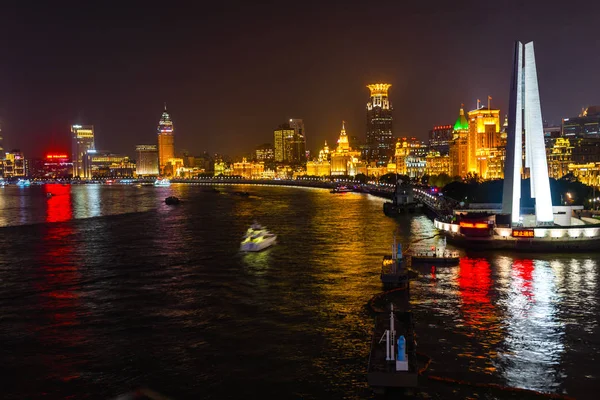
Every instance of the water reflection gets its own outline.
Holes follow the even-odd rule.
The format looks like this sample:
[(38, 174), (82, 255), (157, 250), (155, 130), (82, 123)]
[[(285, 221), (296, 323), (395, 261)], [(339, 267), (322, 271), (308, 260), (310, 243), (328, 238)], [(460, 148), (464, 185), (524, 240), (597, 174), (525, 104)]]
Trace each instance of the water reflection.
[(104, 188), (100, 185), (82, 185), (75, 193), (75, 201), (76, 205), (74, 218), (81, 218), (96, 217), (101, 215), (101, 192)]
[(549, 262), (540, 260), (518, 259), (513, 262), (510, 286), (506, 306), (505, 328), (506, 332), (504, 341), (507, 351), (498, 359), (509, 386), (545, 391), (555, 391), (561, 383), (561, 374), (559, 366), (564, 347), (563, 340), (564, 326), (558, 318), (556, 305), (559, 300), (553, 270)]
[(72, 218), (72, 211), (71, 192), (70, 187), (57, 184), (48, 184), (44, 186), (44, 192), (47, 196), (47, 203), (46, 222), (56, 222), (67, 221)]
[[(40, 351), (40, 359), (47, 369), (53, 372), (49, 375), (56, 380), (65, 382), (78, 377), (78, 372), (73, 358), (82, 357), (78, 348), (84, 341), (83, 333), (78, 327), (79, 323), (77, 309), (80, 305), (79, 294), (81, 278), (74, 254), (74, 231), (71, 225), (63, 223), (45, 225), (43, 235), (37, 251), (39, 264), (38, 279), (36, 285), (38, 293), (38, 307), (43, 313), (38, 322), (36, 335), (43, 349), (48, 348), (61, 349), (58, 351), (49, 353), (44, 350)], [(70, 202), (70, 190), (63, 192), (53, 188), (57, 196), (48, 200), (47, 218), (48, 222), (57, 222), (71, 219)]]

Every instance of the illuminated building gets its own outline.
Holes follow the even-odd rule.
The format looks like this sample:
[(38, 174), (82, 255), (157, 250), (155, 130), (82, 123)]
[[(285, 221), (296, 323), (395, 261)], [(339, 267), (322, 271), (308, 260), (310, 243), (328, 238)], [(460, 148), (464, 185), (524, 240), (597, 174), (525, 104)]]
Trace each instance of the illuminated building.
[(463, 105), (461, 105), (459, 116), (453, 127), (453, 138), (450, 143), (449, 150), (451, 169), (451, 176), (456, 177), (456, 176), (463, 177), (467, 175), (468, 171), (468, 158), (469, 154), (468, 137), (469, 125), (464, 112)]
[(4, 164), (4, 176), (8, 178), (13, 177), (21, 177), (27, 175), (27, 166), (26, 161), (21, 150), (16, 149), (9, 152), (7, 152), (5, 157)]
[(181, 178), (185, 163), (183, 158), (177, 157), (172, 157), (167, 160), (163, 170), (163, 175), (168, 176), (177, 176)]
[[(406, 175), (412, 178), (417, 178), (423, 176), (425, 173), (426, 164), (427, 146), (413, 137), (409, 139), (406, 137), (396, 140), (394, 158), (394, 163), (388, 164), (388, 172)], [(390, 170), (393, 164), (395, 170)]]
[(366, 137), (365, 156), (368, 161), (376, 161), (379, 163), (386, 163), (393, 156), (394, 148), (394, 143), (392, 125), (393, 120), (392, 113), (393, 109), (388, 97), (388, 90), (392, 84), (382, 83), (366, 85), (370, 92), (370, 98), (367, 104), (367, 126)]
[(425, 174), (432, 176), (437, 175), (445, 174), (451, 177), (451, 169), (450, 156), (447, 154), (443, 155), (438, 151), (431, 150), (426, 156), (425, 159), (426, 163), (425, 168)]
[(468, 172), (475, 174), (484, 179), (488, 179), (488, 162), (495, 148), (500, 147), (500, 110), (491, 108), (488, 103), (488, 107), (481, 107), (468, 113), (469, 127), (469, 131), (467, 139), (468, 143)]
[(291, 153), (288, 162), (295, 163), (304, 163), (307, 161), (306, 156), (306, 135), (303, 120), (301, 119), (289, 119), (289, 125), (292, 130), (294, 130), (294, 134), (291, 140), (290, 147)]
[(345, 122), (343, 121), (339, 138), (337, 142), (338, 144), (336, 150), (330, 154), (331, 164), (331, 176), (354, 176), (357, 174), (356, 165), (358, 164), (360, 156), (360, 151), (355, 151), (350, 147), (345, 128)]
[(137, 158), (136, 163), (136, 174), (139, 176), (156, 176), (159, 174), (158, 153), (158, 149), (157, 145), (136, 145), (136, 154)]
[(0, 178), (4, 176), (4, 162), (3, 157), (4, 153), (4, 149), (2, 144), (3, 140), (1, 125), (0, 126)]
[(306, 167), (306, 175), (311, 176), (331, 176), (331, 168), (329, 147), (328, 146), (327, 141), (325, 141), (323, 149), (320, 150), (318, 159), (316, 160), (308, 161)]
[(32, 174), (33, 177), (39, 177), (56, 179), (57, 178), (67, 178), (73, 175), (73, 164), (66, 153), (49, 153), (42, 161), (41, 168), (36, 169)]
[(524, 136), (525, 142), (525, 167), (530, 169), (531, 198), (535, 198), (535, 211), (536, 225), (552, 225), (554, 220), (543, 131), (543, 124), (539, 94), (533, 42), (525, 43), (515, 42), (514, 67), (512, 76), (509, 109), (509, 120), (503, 193), (502, 210), (504, 214), (511, 214), (511, 222), (518, 225), (521, 220), (520, 212), (522, 156), (523, 149), (522, 142)]
[(92, 150), (88, 150), (84, 159), (85, 178), (127, 177), (133, 177), (135, 170), (135, 164), (130, 160), (128, 156), (113, 154), (109, 152)]
[(175, 158), (174, 147), (174, 127), (170, 116), (167, 111), (166, 104), (165, 104), (164, 111), (161, 116), (157, 130), (158, 136), (158, 151), (159, 167), (160, 173), (166, 176), (170, 175), (164, 171), (169, 159)]
[(569, 138), (576, 137), (600, 137), (600, 106), (590, 106), (581, 112), (578, 117), (564, 118), (562, 121), (562, 135)]
[(547, 149), (548, 169), (549, 178), (559, 179), (569, 172), (569, 164), (572, 164), (572, 153), (573, 149), (568, 138), (557, 138), (554, 143), (553, 148)]
[(568, 173), (572, 173), (578, 180), (580, 182), (586, 185), (600, 187), (600, 162), (589, 162), (591, 163), (577, 164), (572, 163), (568, 165)]
[(439, 152), (442, 155), (448, 155), (450, 143), (453, 138), (453, 134), (454, 130), (452, 125), (441, 125), (439, 126), (435, 126), (429, 133), (429, 146), (430, 150)]
[(274, 160), (277, 162), (292, 162), (293, 155), (292, 148), (294, 138), (295, 134), (295, 130), (290, 127), (289, 123), (287, 123), (279, 126), (274, 132)]
[(233, 172), (233, 170), (228, 163), (225, 163), (222, 159), (218, 159), (214, 164), (214, 176), (231, 176)]
[(93, 125), (72, 125), (71, 129), (72, 137), (72, 151), (73, 173), (73, 177), (77, 177), (81, 178), (85, 177), (84, 160), (88, 151), (95, 149), (94, 134), (94, 129)]
[(233, 176), (240, 176), (246, 179), (259, 179), (263, 177), (264, 169), (264, 162), (248, 162), (246, 158), (243, 158), (241, 162), (237, 162), (233, 164)]
[(268, 162), (269, 161), (273, 161), (275, 157), (274, 150), (273, 146), (269, 143), (267, 143), (257, 147), (255, 150), (255, 159), (258, 161)]

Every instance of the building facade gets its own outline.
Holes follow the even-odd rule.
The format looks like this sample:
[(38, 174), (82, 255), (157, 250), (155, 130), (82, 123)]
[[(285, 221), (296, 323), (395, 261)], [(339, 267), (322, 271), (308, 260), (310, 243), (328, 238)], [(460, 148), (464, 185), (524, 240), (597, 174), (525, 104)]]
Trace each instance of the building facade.
[(469, 125), (465, 115), (463, 106), (461, 105), (458, 118), (453, 127), (453, 140), (450, 142), (449, 151), (451, 167), (451, 177), (462, 177), (466, 176), (469, 170), (468, 167), (469, 145), (468, 141)]
[(295, 130), (290, 127), (289, 123), (286, 123), (279, 126), (274, 132), (274, 162), (291, 162), (292, 157), (292, 144), (295, 133)]
[(274, 161), (275, 157), (274, 149), (272, 144), (268, 143), (266, 143), (259, 146), (255, 149), (255, 159), (260, 162), (265, 162)]
[(306, 134), (303, 121), (302, 119), (289, 119), (289, 125), (292, 130), (294, 130), (294, 134), (291, 139), (290, 148), (290, 154), (288, 162), (304, 164), (307, 160), (306, 155)]
[(596, 137), (600, 137), (600, 106), (590, 106), (582, 111), (577, 117), (565, 118), (562, 121), (562, 136), (569, 138)]
[(4, 167), (4, 177), (10, 178), (11, 177), (22, 177), (27, 176), (27, 162), (23, 154), (20, 150), (15, 149), (5, 154)]
[(569, 164), (572, 164), (572, 153), (573, 149), (568, 138), (556, 138), (552, 147), (547, 149), (548, 169), (549, 178), (559, 179), (569, 173)]
[(73, 173), (73, 177), (86, 178), (85, 173), (84, 162), (87, 152), (95, 150), (95, 144), (94, 129), (93, 125), (71, 125), (72, 141), (72, 151)]
[(388, 160), (394, 155), (393, 121), (392, 114), (393, 108), (388, 96), (388, 91), (392, 84), (385, 83), (369, 84), (367, 87), (370, 91), (370, 97), (366, 107), (366, 114), (367, 120), (366, 133), (365, 158), (369, 161), (375, 161), (380, 164), (387, 164)]
[(495, 151), (500, 145), (500, 137), (501, 133), (500, 126), (500, 110), (496, 109), (492, 109), (489, 107), (481, 107), (468, 113), (468, 124), (469, 128), (468, 137), (468, 172), (476, 174), (483, 179), (490, 179), (488, 173), (489, 161)]
[(442, 155), (439, 151), (431, 150), (425, 157), (426, 164), (425, 169), (425, 174), (433, 176), (444, 174), (451, 176), (452, 173), (451, 168), (450, 158), (449, 154)]
[(345, 123), (343, 120), (337, 147), (330, 155), (331, 165), (331, 176), (355, 176), (357, 173), (357, 166), (360, 162), (360, 152), (355, 150), (350, 147), (348, 137), (345, 128)]
[(159, 173), (158, 150), (158, 145), (136, 145), (136, 174), (139, 176), (157, 176)]
[(162, 114), (157, 128), (158, 140), (158, 154), (160, 174), (167, 176), (169, 176), (169, 171), (165, 171), (165, 168), (169, 160), (175, 157), (174, 140), (174, 125), (165, 105), (164, 111)]
[(453, 137), (453, 127), (450, 123), (450, 125), (445, 125), (435, 126), (429, 133), (429, 147), (431, 151), (438, 152), (442, 155), (448, 155), (449, 153), (450, 142), (452, 141)]
[(130, 160), (128, 156), (120, 155), (104, 151), (91, 150), (87, 152), (84, 160), (85, 178), (114, 178), (133, 177), (135, 173), (135, 164)]
[(233, 176), (240, 176), (246, 179), (260, 179), (263, 177), (264, 169), (264, 162), (250, 162), (244, 157), (241, 162), (235, 162), (233, 165)]

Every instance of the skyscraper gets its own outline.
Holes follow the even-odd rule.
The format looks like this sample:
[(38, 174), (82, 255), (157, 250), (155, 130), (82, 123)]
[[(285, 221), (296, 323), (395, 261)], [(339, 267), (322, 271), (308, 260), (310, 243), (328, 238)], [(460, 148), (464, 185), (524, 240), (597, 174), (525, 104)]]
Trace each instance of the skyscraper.
[(537, 225), (552, 225), (554, 221), (543, 132), (543, 124), (539, 94), (533, 42), (523, 44), (518, 41), (515, 43), (514, 62), (511, 84), (509, 107), (509, 119), (503, 193), (503, 213), (511, 214), (511, 223), (516, 224), (520, 223), (521, 175), (522, 167), (522, 141), (525, 136), (525, 167), (530, 169), (530, 178), (531, 198), (535, 198), (535, 213)]
[(89, 151), (95, 151), (94, 133), (94, 129), (93, 125), (72, 125), (71, 129), (72, 137), (72, 151), (73, 173), (73, 177), (80, 177), (78, 178), (86, 177), (85, 172), (84, 161), (88, 152)]
[(274, 132), (274, 150), (275, 156), (274, 158), (275, 162), (290, 162), (292, 159), (292, 147), (293, 139), (295, 134), (295, 130), (291, 128), (290, 123), (286, 123), (279, 126)]
[(159, 174), (158, 156), (158, 152), (157, 145), (137, 145), (136, 148), (137, 161), (136, 166), (136, 174), (139, 176), (154, 176)]
[(173, 123), (170, 116), (167, 111), (166, 103), (165, 102), (164, 111), (161, 116), (157, 130), (158, 136), (158, 146), (159, 168), (162, 175), (165, 171), (165, 167), (170, 159), (174, 158), (174, 130)]
[(289, 122), (290, 128), (294, 130), (294, 135), (292, 139), (291, 145), (291, 149), (290, 162), (305, 163), (306, 161), (306, 138), (304, 126), (302, 119), (290, 119)]
[(376, 161), (381, 164), (387, 163), (390, 157), (394, 154), (395, 146), (393, 138), (392, 123), (392, 106), (388, 97), (388, 90), (392, 84), (382, 83), (372, 84), (366, 86), (370, 91), (370, 98), (367, 105), (366, 155), (368, 161)]

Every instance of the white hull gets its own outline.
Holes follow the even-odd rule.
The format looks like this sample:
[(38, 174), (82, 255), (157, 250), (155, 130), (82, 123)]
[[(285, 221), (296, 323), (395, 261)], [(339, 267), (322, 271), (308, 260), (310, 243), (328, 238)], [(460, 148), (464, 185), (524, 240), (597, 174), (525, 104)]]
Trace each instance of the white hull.
[(277, 238), (274, 234), (273, 237), (265, 238), (259, 242), (245, 242), (241, 244), (240, 249), (241, 251), (250, 252), (257, 252), (265, 249), (275, 244)]

